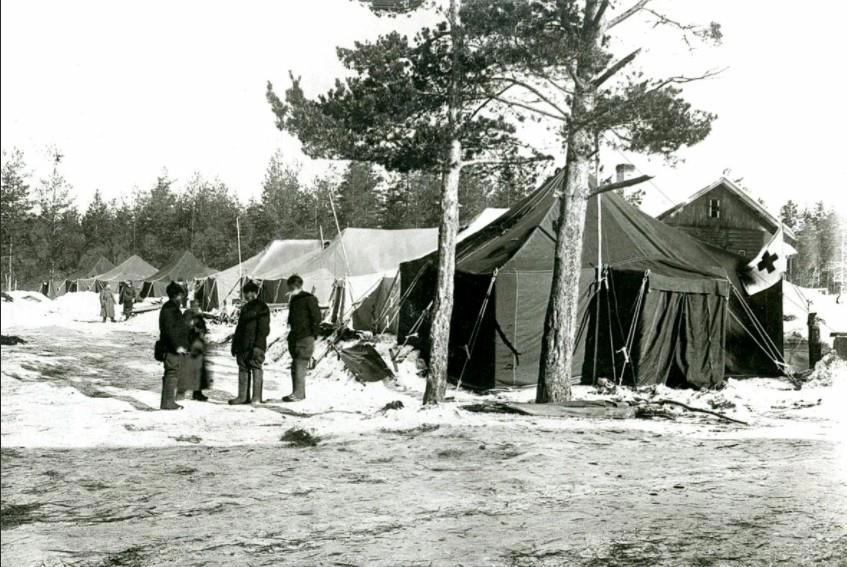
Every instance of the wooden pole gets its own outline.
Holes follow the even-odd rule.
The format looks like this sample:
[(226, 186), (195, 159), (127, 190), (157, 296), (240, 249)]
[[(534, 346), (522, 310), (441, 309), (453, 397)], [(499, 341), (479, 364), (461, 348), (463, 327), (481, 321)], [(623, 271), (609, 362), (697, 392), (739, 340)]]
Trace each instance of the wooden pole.
[[(595, 328), (594, 339), (592, 383), (596, 385), (597, 381), (598, 352), (599, 344), (600, 312), (600, 296), (602, 284), (602, 193), (597, 193), (597, 257), (595, 299)], [(599, 136), (595, 134), (595, 185), (599, 186), (600, 181), (599, 176)]]
[(243, 280), (243, 273), (242, 256), (241, 247), (240, 226), (240, 222), (239, 217), (236, 217), (237, 235), (238, 254), (239, 264), (239, 295), (240, 299), (243, 299), (243, 291), (242, 291), (244, 283)]

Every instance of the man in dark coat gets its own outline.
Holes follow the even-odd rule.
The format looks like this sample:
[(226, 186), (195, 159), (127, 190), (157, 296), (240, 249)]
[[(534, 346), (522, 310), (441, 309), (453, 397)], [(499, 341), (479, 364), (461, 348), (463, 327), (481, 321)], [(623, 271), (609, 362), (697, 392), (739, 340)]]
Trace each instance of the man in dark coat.
[(229, 400), (229, 404), (234, 405), (250, 403), (255, 404), (262, 404), (263, 376), (263, 364), (267, 347), (267, 338), (270, 328), (270, 311), (266, 303), (258, 298), (259, 287), (255, 282), (249, 281), (243, 286), (243, 293), (247, 302), (242, 306), (232, 342), (231, 354), (236, 357), (239, 370), (238, 383), (238, 397)]
[(287, 402), (295, 402), (305, 399), (305, 378), (314, 350), (315, 341), (319, 333), (322, 317), (317, 298), (313, 295), (303, 290), (303, 279), (297, 275), (292, 275), (287, 281), (290, 292), (288, 325), (289, 323), (288, 346), (292, 361), (291, 367), (293, 388), (291, 394), (282, 399)]
[(184, 358), (188, 353), (190, 347), (187, 327), (184, 322), (180, 307), (185, 291), (179, 284), (172, 282), (165, 288), (169, 299), (162, 307), (159, 318), (159, 323), (161, 347), (164, 354), (164, 369), (163, 384), (160, 408), (164, 410), (175, 410), (183, 408), (175, 400)]
[(128, 319), (132, 316), (135, 299), (135, 290), (131, 281), (127, 281), (124, 286), (120, 297), (123, 310), (124, 320)]

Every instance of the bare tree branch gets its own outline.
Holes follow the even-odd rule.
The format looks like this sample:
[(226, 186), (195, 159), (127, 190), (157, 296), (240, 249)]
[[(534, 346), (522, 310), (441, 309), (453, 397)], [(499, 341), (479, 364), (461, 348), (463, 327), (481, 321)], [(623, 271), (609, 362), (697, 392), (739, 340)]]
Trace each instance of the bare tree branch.
[(625, 188), (640, 184), (650, 180), (654, 177), (646, 174), (638, 177), (617, 182), (615, 182), (603, 185), (594, 190), (589, 193), (586, 198), (590, 198), (597, 195), (611, 191)]
[(567, 120), (567, 117), (551, 113), (535, 107), (511, 100), (495, 97), (496, 100), (506, 105), (521, 108), (536, 113), (564, 122)]
[(598, 87), (635, 59), (641, 51), (641, 48), (638, 48), (614, 64), (596, 78), (593, 80), (593, 86)]
[(532, 163), (543, 161), (548, 161), (554, 158), (551, 156), (536, 156), (538, 157), (497, 160), (466, 160), (461, 163), (461, 167), (481, 165), (512, 165)]
[(651, 0), (639, 0), (635, 4), (610, 20), (607, 26), (607, 30), (611, 29), (624, 21), (628, 19), (636, 13), (645, 8), (646, 6)]
[(558, 112), (559, 112), (562, 118), (568, 117), (568, 113), (542, 93), (541, 91), (529, 84), (511, 77), (492, 77), (492, 80), (509, 82), (517, 86), (524, 88), (537, 96), (547, 104)]

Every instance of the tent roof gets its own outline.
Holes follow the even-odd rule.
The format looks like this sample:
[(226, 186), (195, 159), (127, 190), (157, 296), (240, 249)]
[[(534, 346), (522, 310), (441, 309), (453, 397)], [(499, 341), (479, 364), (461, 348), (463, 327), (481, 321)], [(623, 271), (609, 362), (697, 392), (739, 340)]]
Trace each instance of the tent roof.
[(149, 282), (162, 281), (171, 281), (182, 280), (186, 281), (212, 274), (215, 270), (206, 266), (189, 251), (186, 250), (177, 255), (165, 266), (151, 276), (144, 279)]
[(154, 267), (137, 255), (133, 255), (126, 259), (121, 264), (102, 274), (96, 276), (96, 280), (107, 281), (117, 281), (130, 280), (134, 281), (143, 280), (148, 278), (157, 272), (157, 268)]
[(400, 263), (420, 257), (434, 250), (437, 244), (438, 229), (406, 229), (398, 230), (346, 228), (334, 239), (326, 249), (315, 251), (285, 264), (263, 272), (255, 271), (254, 276), (263, 279), (282, 279), (293, 274), (309, 274), (318, 272), (330, 274), (335, 277), (354, 276), (379, 273), (396, 270)]
[(101, 255), (92, 263), (87, 268), (82, 267), (76, 272), (68, 277), (67, 279), (72, 280), (95, 277), (114, 268), (116, 266), (106, 258)]
[[(650, 270), (654, 274), (676, 278), (697, 277), (726, 279), (726, 272), (701, 244), (681, 231), (652, 218), (628, 203), (617, 194), (611, 192), (601, 195), (601, 216), (602, 236), (598, 240), (598, 197), (593, 197), (588, 200), (582, 255), (582, 268), (593, 268), (597, 266), (598, 244), (602, 242), (602, 263), (619, 269)], [(560, 172), (531, 194), (482, 230), (464, 240), (457, 248), (457, 270), (470, 273), (489, 274), (496, 268), (517, 271), (551, 271), (559, 213), (559, 195), (564, 179), (564, 172)]]
[(458, 241), (461, 242), (473, 234), (478, 232), (496, 220), (510, 209), (504, 208), (486, 208), (473, 218), (461, 231), (458, 236)]
[(310, 253), (318, 253), (323, 250), (322, 242), (317, 239), (303, 239), (299, 240), (272, 240), (258, 256), (256, 263), (248, 269), (245, 267), (244, 274), (260, 279), (270, 278), (267, 274), (274, 274), (281, 266), (297, 260)]

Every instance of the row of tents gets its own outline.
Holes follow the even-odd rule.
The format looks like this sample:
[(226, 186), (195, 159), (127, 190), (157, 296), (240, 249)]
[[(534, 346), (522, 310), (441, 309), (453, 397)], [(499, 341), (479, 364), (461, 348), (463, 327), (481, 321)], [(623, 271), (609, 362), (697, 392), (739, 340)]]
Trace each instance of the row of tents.
[[(579, 295), (579, 327), (572, 371), (575, 380), (591, 383), (601, 377), (636, 385), (661, 384), (718, 387), (726, 376), (770, 376), (783, 372), (782, 285), (748, 297), (740, 280), (744, 259), (707, 245), (643, 213), (612, 192), (590, 198), (585, 227)], [(142, 297), (161, 295), (170, 280), (194, 281), (194, 300), (204, 311), (225, 310), (239, 298), (242, 285), (248, 280), (259, 282), (261, 297), (271, 305), (287, 302), (286, 278), (296, 273), (304, 279), (304, 288), (315, 294), (333, 323), (355, 329), (397, 334), (399, 344), (417, 346), (425, 359), (429, 356), (428, 324), (435, 289), (438, 229), (387, 230), (346, 228), (329, 243), (318, 240), (274, 240), (258, 254), (226, 270), (212, 271), (187, 252), (159, 271), (136, 256), (103, 274), (75, 280), (76, 289), (98, 289), (104, 282), (132, 280), (142, 284)], [(456, 256), (455, 307), (451, 330), (449, 370), (451, 378), (478, 389), (533, 385), (537, 380), (543, 330), (551, 282), (563, 173), (558, 174), (510, 209), (487, 209), (460, 233)]]
[(67, 278), (59, 280), (49, 280), (42, 283), (41, 292), (49, 297), (54, 298), (68, 292), (89, 291), (99, 292), (108, 284), (118, 292), (126, 282), (132, 282), (134, 287), (139, 290), (140, 298), (157, 297), (165, 296), (165, 289), (170, 281), (184, 281), (189, 282), (195, 279), (215, 272), (215, 270), (206, 266), (189, 251), (183, 251), (175, 256), (165, 267), (158, 269), (137, 255), (133, 255), (116, 266), (103, 257), (96, 260), (91, 267)]

